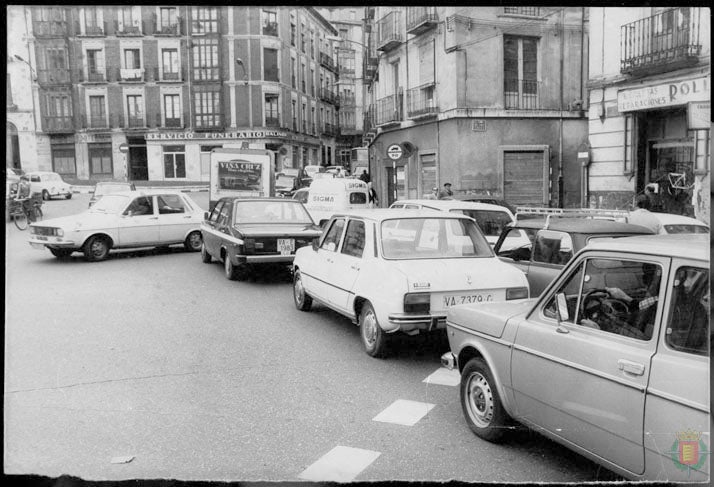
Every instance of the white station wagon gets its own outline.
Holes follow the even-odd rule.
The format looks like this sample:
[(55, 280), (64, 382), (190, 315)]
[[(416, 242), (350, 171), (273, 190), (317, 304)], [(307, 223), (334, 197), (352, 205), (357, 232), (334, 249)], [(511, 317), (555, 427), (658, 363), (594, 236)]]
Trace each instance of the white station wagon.
[(167, 246), (182, 243), (188, 251), (197, 251), (201, 249), (202, 243), (200, 228), (204, 212), (188, 195), (177, 191), (148, 190), (144, 191), (128, 191), (104, 195), (89, 210), (76, 215), (46, 220), (31, 225), (30, 245), (38, 249), (48, 248), (56, 258), (67, 258), (75, 251), (81, 251), (89, 262), (107, 259), (110, 249)]
[(390, 335), (400, 331), (411, 335), (444, 328), (447, 310), (455, 304), (502, 301), (528, 298), (529, 292), (526, 277), (521, 271), (497, 258), (474, 220), (463, 215), (423, 210), (368, 209), (336, 214), (326, 224), (321, 238), (312, 245), (298, 250), (294, 260), (294, 302), (299, 310), (308, 311), (315, 300), (350, 318), (360, 326), (362, 342), (368, 355), (378, 357), (386, 355)]

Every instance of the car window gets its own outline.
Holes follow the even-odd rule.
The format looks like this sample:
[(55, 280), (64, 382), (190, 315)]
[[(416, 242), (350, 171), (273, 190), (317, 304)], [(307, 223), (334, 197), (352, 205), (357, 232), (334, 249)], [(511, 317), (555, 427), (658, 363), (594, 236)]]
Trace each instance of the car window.
[(234, 223), (264, 223), (268, 224), (281, 223), (312, 223), (311, 219), (304, 207), (299, 202), (288, 199), (283, 201), (243, 201), (236, 203), (236, 208), (234, 214)]
[(159, 209), (159, 214), (164, 214), (185, 213), (185, 207), (183, 201), (179, 195), (166, 194), (157, 196), (157, 205)]
[(225, 203), (226, 202), (221, 200), (217, 202), (217, 203), (214, 207), (209, 217), (208, 221), (214, 223), (216, 222)]
[(349, 195), (349, 203), (352, 204), (366, 204), (367, 202), (367, 193), (361, 192), (351, 192)]
[(229, 225), (230, 214), (233, 204), (229, 201), (225, 201), (224, 205), (221, 208), (216, 221), (218, 227), (223, 227)]
[(399, 209), (404, 208), (404, 205), (402, 204), (395, 203), (390, 206), (390, 208), (395, 209)]
[(348, 223), (346, 233), (345, 231), (344, 243), (342, 247), (342, 253), (345, 254), (360, 258), (362, 257), (365, 244), (365, 225), (363, 221), (359, 220), (350, 220)]
[(672, 302), (665, 336), (666, 343), (673, 349), (687, 353), (708, 356), (712, 337), (709, 321), (710, 305), (710, 289), (709, 270), (704, 268), (688, 267), (680, 267), (676, 272), (673, 284)]
[(493, 255), (489, 245), (473, 220), (463, 219), (439, 218), (406, 218), (385, 220), (381, 225), (381, 241), (384, 257), (392, 259), (445, 258), (454, 257), (488, 257)]
[[(103, 196), (93, 205), (89, 211), (112, 214), (118, 214), (124, 210), (127, 206), (129, 200), (128, 196), (111, 194)], [(124, 214), (128, 214), (126, 211)]]
[(124, 213), (132, 217), (145, 215), (149, 215), (153, 214), (153, 204), (152, 197), (141, 196), (134, 199)]
[(41, 182), (40, 177), (41, 176), (30, 176), (30, 181), (33, 182)]
[(687, 233), (709, 233), (709, 228), (704, 226), (699, 225), (685, 224), (668, 224), (670, 225), (664, 225), (665, 232), (670, 234)]
[(566, 264), (573, 256), (573, 250), (572, 239), (568, 233), (548, 230), (541, 230), (536, 235), (534, 243), (533, 258), (533, 262), (561, 265)]
[(300, 202), (303, 203), (307, 203), (309, 195), (309, 191), (300, 191), (295, 193), (295, 199)]
[[(650, 340), (653, 334), (655, 320), (660, 304), (660, 289), (662, 270), (659, 264), (624, 259), (604, 258), (594, 258), (585, 260), (578, 268), (556, 291), (544, 307), (543, 314), (551, 319), (556, 317), (555, 294), (565, 293), (569, 315), (575, 318), (575, 324), (607, 332), (641, 340)], [(582, 283), (578, 290), (578, 282)], [(582, 273), (582, 278), (577, 277)]]
[(344, 228), (345, 222), (343, 218), (333, 220), (320, 246), (320, 248), (333, 252), (337, 250), (341, 235)]
[(502, 211), (476, 210), (465, 209), (459, 211), (472, 218), (476, 221), (485, 236), (499, 236), (507, 225), (513, 221), (513, 220), (508, 213)]

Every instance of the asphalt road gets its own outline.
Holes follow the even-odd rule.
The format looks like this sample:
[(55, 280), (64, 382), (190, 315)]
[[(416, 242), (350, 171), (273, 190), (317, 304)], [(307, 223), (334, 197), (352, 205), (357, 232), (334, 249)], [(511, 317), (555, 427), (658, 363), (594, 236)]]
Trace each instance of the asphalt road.
[[(6, 276), (4, 473), (9, 474), (71, 475), (90, 480), (147, 479), (285, 481), (308, 479), (321, 463), (337, 466), (328, 454), (346, 452), (354, 481), (405, 480), (492, 482), (579, 482), (613, 479), (612, 475), (580, 456), (530, 431), (516, 431), (505, 444), (495, 445), (479, 439), (468, 430), (461, 411), (457, 386), (426, 383), (425, 379), (440, 368), (439, 357), (449, 347), (443, 337), (435, 336), (398, 339), (391, 359), (372, 359), (362, 351), (357, 327), (334, 312), (317, 306), (307, 314), (294, 309), (288, 273), (267, 272), (248, 282), (228, 282), (219, 263), (203, 264), (199, 255), (182, 249), (126, 251), (100, 263), (86, 263), (80, 254), (65, 262), (27, 245), (27, 234), (6, 223)], [(421, 403), (422, 415), (412, 426), (373, 420), (399, 400)], [(87, 207), (88, 195), (76, 195), (71, 199), (46, 202), (44, 219), (78, 212)], [(356, 466), (358, 449), (367, 450), (371, 460)], [(207, 193), (191, 193), (200, 206), (207, 208)]]

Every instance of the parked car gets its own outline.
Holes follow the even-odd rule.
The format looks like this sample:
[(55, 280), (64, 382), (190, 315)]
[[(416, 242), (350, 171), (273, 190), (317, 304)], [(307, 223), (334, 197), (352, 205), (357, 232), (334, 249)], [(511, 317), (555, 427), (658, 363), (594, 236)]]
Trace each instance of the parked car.
[(289, 198), (292, 197), (293, 193), (299, 188), (300, 184), (296, 176), (281, 174), (276, 177), (275, 186), (276, 195)]
[(659, 220), (662, 226), (660, 233), (665, 234), (690, 233), (710, 233), (710, 227), (701, 221), (694, 218), (676, 214), (662, 213), (652, 212), (651, 214)]
[(514, 216), (517, 211), (517, 207), (513, 205), (502, 199), (494, 198), (490, 196), (483, 196), (467, 194), (456, 194), (451, 199), (462, 201), (475, 202), (491, 204), (501, 206), (507, 208)]
[(482, 233), (473, 220), (463, 215), (425, 210), (367, 209), (335, 214), (327, 223), (320, 241), (297, 251), (294, 262), (294, 303), (299, 310), (308, 311), (315, 300), (350, 318), (359, 325), (362, 344), (369, 355), (379, 357), (386, 355), (391, 334), (401, 331), (409, 335), (444, 328), (447, 308), (459, 303), (518, 299), (528, 297), (527, 282), (523, 273), (496, 258)]
[[(442, 199), (444, 200), (416, 199), (414, 200), (399, 200), (393, 203), (389, 208), (419, 209), (426, 208), (463, 214), (474, 219), (492, 247), (494, 246), (506, 225), (515, 221), (514, 215), (507, 208), (492, 204)], [(526, 244), (527, 240), (509, 238), (508, 243), (511, 247)]]
[[(519, 220), (505, 227), (494, 248), (495, 252), (503, 261), (516, 266), (527, 276), (532, 297), (539, 295), (574, 255), (589, 243), (597, 239), (648, 234), (653, 234), (652, 230), (638, 225), (603, 219), (583, 217), (541, 217)], [(524, 242), (519, 246), (512, 246), (515, 241)]]
[(92, 194), (89, 201), (89, 207), (96, 203), (96, 201), (104, 195), (114, 193), (126, 191), (132, 191), (136, 190), (134, 183), (124, 182), (98, 182), (91, 192)]
[(594, 241), (577, 254), (539, 298), (503, 303), (457, 306), (450, 309), (447, 316), (447, 333), (451, 350), (441, 357), (446, 368), (457, 368), (461, 374), (460, 398), (463, 412), (470, 429), (483, 440), (496, 441), (506, 436), (512, 419), (532, 428), (628, 479), (700, 483), (709, 481), (710, 422), (709, 379), (712, 333), (708, 324), (710, 287), (709, 262), (709, 238), (705, 235), (658, 235)]
[(310, 245), (321, 233), (302, 203), (294, 200), (280, 198), (244, 199), (228, 197), (220, 199), (210, 213), (206, 212), (201, 228), (203, 243), (201, 250), (202, 261), (209, 264), (214, 258), (223, 262), (226, 277), (231, 280), (244, 280), (249, 276), (252, 268), (258, 265), (272, 263), (291, 264), (298, 249)]
[(41, 193), (43, 200), (47, 200), (57, 196), (62, 196), (67, 199), (72, 198), (72, 187), (62, 179), (59, 173), (43, 171), (34, 171), (25, 173), (22, 177), (29, 179), (30, 185), (31, 193)]
[(46, 220), (31, 224), (30, 245), (38, 249), (48, 248), (56, 258), (66, 258), (76, 251), (83, 251), (86, 261), (104, 261), (112, 249), (150, 247), (159, 247), (181, 244), (189, 251), (198, 251), (201, 247), (200, 225), (203, 215), (201, 208), (185, 193), (167, 190), (143, 190), (139, 191), (128, 191), (105, 195), (90, 208), (84, 212), (76, 215)]

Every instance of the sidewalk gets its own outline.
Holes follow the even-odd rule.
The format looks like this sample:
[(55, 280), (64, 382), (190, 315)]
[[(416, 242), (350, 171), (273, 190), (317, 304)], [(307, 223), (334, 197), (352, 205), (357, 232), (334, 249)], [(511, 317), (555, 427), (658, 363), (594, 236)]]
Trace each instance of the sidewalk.
[[(197, 192), (208, 191), (209, 186), (208, 182), (196, 181), (130, 181), (136, 186), (137, 190), (146, 189), (159, 189), (163, 188), (185, 192)], [(96, 183), (95, 181), (85, 180), (77, 180), (65, 179), (66, 182), (72, 186), (72, 193), (88, 194), (92, 191)]]

